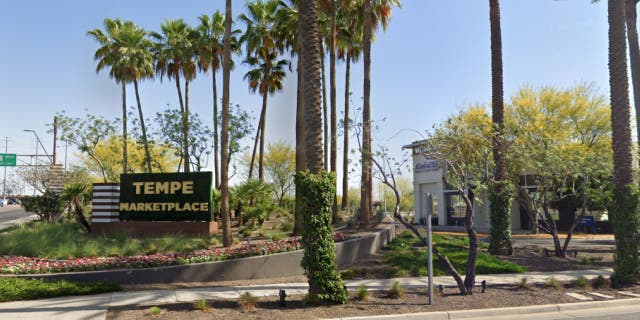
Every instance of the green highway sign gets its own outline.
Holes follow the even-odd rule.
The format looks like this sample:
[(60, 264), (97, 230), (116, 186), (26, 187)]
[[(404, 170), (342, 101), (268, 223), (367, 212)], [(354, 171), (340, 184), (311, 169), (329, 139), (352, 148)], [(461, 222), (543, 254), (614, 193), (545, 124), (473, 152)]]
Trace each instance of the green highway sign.
[(0, 166), (5, 166), (5, 167), (9, 166), (11, 167), (16, 166), (16, 154), (0, 154)]

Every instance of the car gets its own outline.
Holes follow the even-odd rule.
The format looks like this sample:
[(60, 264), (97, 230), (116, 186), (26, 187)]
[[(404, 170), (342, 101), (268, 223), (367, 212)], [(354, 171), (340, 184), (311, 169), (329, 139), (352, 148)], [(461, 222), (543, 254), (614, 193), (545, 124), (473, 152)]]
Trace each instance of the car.
[(19, 205), (20, 203), (19, 199), (15, 198), (11, 198), (7, 200), (7, 204), (10, 205)]

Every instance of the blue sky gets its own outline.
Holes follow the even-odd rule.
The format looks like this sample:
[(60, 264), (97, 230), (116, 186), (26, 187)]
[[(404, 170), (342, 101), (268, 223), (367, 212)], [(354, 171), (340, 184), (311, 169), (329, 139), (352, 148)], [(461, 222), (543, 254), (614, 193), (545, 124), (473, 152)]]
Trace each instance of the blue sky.
[[(9, 153), (33, 153), (35, 146), (34, 136), (22, 129), (35, 129), (51, 153), (52, 137), (46, 133), (46, 124), (51, 122), (55, 113), (62, 110), (73, 116), (82, 115), (87, 108), (90, 113), (112, 118), (118, 117), (121, 105), (120, 87), (104, 73), (96, 74), (93, 56), (98, 44), (85, 35), (88, 30), (101, 27), (104, 17), (130, 19), (148, 30), (157, 30), (164, 19), (183, 18), (194, 26), (199, 15), (223, 9), (224, 0), (136, 0), (91, 1), (81, 0), (38, 1), (34, 0), (3, 0), (0, 6), (0, 138), (9, 137)], [(426, 130), (458, 110), (474, 103), (487, 104), (491, 98), (489, 20), (488, 1), (470, 0), (403, 0), (403, 9), (395, 9), (386, 33), (380, 33), (372, 51), (372, 118), (386, 120), (374, 137), (374, 144), (385, 144), (396, 150), (420, 137), (408, 131), (395, 135), (401, 129)], [(592, 4), (588, 1), (502, 0), (502, 14), (505, 94), (506, 98), (525, 84), (567, 87), (580, 82), (592, 82), (608, 97), (606, 3)], [(270, 98), (267, 126), (267, 140), (294, 143), (295, 75), (289, 75), (283, 91)], [(143, 81), (140, 88), (143, 109), (148, 117), (169, 106), (178, 107), (176, 90), (173, 82), (154, 80)], [(239, 63), (232, 75), (231, 100), (258, 117), (261, 98), (251, 93), (242, 77), (247, 69)], [(211, 76), (201, 73), (191, 87), (191, 108), (204, 119), (212, 118)], [(363, 66), (361, 62), (352, 66), (352, 106), (361, 106)], [(344, 93), (344, 64), (339, 61), (337, 70), (338, 88), (338, 111), (342, 110)], [(246, 0), (233, 0), (234, 17), (244, 11)], [(128, 93), (130, 107), (134, 105), (132, 87)]]

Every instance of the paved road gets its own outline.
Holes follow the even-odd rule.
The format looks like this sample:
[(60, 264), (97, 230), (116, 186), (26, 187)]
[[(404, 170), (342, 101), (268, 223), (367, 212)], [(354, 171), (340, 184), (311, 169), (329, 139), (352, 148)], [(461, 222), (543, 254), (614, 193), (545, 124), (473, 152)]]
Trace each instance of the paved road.
[(24, 209), (20, 206), (16, 206), (10, 205), (9, 206), (1, 207), (0, 210), (0, 223), (6, 222), (12, 220), (23, 218), (30, 216), (32, 214), (27, 214)]

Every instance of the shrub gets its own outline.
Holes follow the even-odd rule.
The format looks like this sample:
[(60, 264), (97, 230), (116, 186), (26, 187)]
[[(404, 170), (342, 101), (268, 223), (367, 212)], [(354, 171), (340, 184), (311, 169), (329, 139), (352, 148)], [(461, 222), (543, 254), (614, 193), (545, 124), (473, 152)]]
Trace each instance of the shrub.
[(405, 295), (405, 291), (403, 287), (401, 286), (399, 282), (395, 281), (390, 288), (388, 292), (389, 297), (394, 298), (401, 298)]
[(74, 295), (84, 295), (118, 291), (122, 290), (119, 285), (103, 282), (85, 283), (81, 284), (64, 280), (50, 282), (46, 282), (41, 279), (33, 279), (11, 278), (0, 278), (0, 302), (23, 300), (38, 299)]
[(249, 292), (245, 292), (245, 293), (241, 295), (238, 301), (239, 306), (241, 310), (246, 311), (251, 311), (257, 309), (259, 299), (253, 295)]
[(201, 299), (197, 301), (194, 304), (195, 309), (202, 311), (204, 311), (208, 309), (210, 307), (205, 299)]
[(63, 210), (63, 202), (61, 196), (48, 190), (43, 194), (38, 196), (26, 197), (21, 198), (21, 204), (27, 212), (32, 212), (39, 216), (41, 221), (52, 222), (59, 219)]
[(282, 221), (280, 229), (284, 232), (292, 232), (293, 230), (293, 223), (289, 221)]
[(574, 283), (577, 288), (585, 288), (588, 286), (589, 282), (585, 277), (581, 276), (579, 276), (575, 281)]
[(154, 306), (149, 309), (149, 313), (152, 315), (159, 315), (161, 313), (162, 309), (158, 308), (160, 307)]
[(362, 285), (361, 284), (358, 289), (355, 297), (357, 300), (364, 301), (368, 300), (370, 294), (366, 286)]
[(603, 288), (604, 287), (608, 286), (608, 282), (606, 278), (604, 276), (600, 275), (598, 277), (593, 279), (591, 283), (592, 287), (595, 289)]
[(336, 182), (334, 173), (327, 173), (315, 174), (305, 171), (296, 174), (296, 188), (301, 194), (303, 213), (303, 227), (302, 244), (305, 249), (301, 264), (309, 280), (310, 301), (323, 301), (335, 303), (346, 303), (348, 296), (340, 275), (337, 271), (335, 247), (332, 235), (332, 211)]
[(562, 284), (556, 279), (553, 277), (551, 277), (547, 280), (546, 285), (557, 290), (561, 288), (562, 288)]
[(602, 257), (587, 256), (583, 256), (580, 260), (580, 263), (584, 265), (591, 265), (596, 262), (598, 262), (602, 260)]
[(524, 277), (523, 277), (518, 285), (518, 288), (522, 290), (530, 290), (531, 288), (531, 287), (528, 281), (528, 278)]

